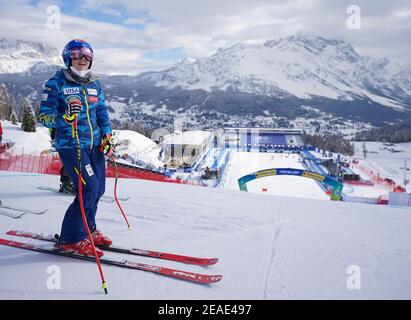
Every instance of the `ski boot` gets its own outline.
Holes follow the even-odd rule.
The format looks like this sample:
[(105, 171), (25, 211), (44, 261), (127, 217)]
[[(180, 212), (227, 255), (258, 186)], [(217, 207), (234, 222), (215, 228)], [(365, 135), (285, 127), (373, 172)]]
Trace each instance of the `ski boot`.
[(91, 233), (95, 245), (97, 246), (104, 247), (108, 247), (112, 244), (112, 240), (105, 236), (97, 229), (96, 229)]
[(74, 195), (76, 194), (75, 190), (73, 186), (70, 181), (70, 183), (61, 183), (60, 185), (59, 192), (62, 193), (67, 194)]
[[(94, 257), (94, 253), (92, 245), (88, 239), (85, 239), (78, 242), (70, 244), (64, 244), (56, 243), (54, 247), (58, 250), (64, 252)], [(97, 255), (100, 259), (104, 254), (102, 250), (96, 247), (96, 251)]]

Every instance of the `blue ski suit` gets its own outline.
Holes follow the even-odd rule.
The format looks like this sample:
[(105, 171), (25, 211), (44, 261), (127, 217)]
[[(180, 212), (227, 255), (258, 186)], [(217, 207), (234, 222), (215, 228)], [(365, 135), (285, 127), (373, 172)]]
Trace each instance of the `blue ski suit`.
[(43, 88), (42, 99), (40, 107), (40, 120), (47, 128), (56, 128), (55, 144), (61, 160), (73, 183), (77, 195), (67, 210), (63, 222), (59, 243), (74, 243), (87, 238), (86, 230), (81, 215), (78, 192), (78, 165), (77, 144), (73, 127), (64, 121), (63, 116), (71, 99), (81, 100), (83, 107), (77, 118), (78, 123), (77, 128), (80, 142), (81, 154), (81, 169), (83, 181), (83, 202), (88, 224), (91, 231), (97, 228), (95, 218), (99, 200), (105, 191), (105, 155), (100, 150), (102, 139), (106, 134), (113, 134), (105, 103), (103, 90), (100, 83), (91, 72), (87, 83), (78, 82), (67, 69), (56, 72), (54, 76), (46, 82)]

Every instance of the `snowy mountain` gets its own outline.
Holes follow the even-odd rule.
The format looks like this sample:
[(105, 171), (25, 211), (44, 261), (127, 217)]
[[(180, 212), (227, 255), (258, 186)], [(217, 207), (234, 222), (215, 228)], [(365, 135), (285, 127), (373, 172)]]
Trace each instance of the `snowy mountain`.
[[(174, 66), (166, 70), (157, 72), (147, 72), (138, 76), (117, 76), (101, 75), (111, 116), (119, 127), (126, 121), (135, 121), (148, 129), (167, 128), (177, 119), (182, 120), (188, 127), (205, 128), (227, 126), (273, 126), (290, 127), (297, 126), (311, 132), (340, 132), (357, 127), (362, 131), (371, 125), (378, 126), (411, 117), (411, 66), (402, 66), (384, 58), (378, 59), (362, 56), (348, 43), (343, 41), (298, 35), (259, 44), (248, 44), (240, 43), (227, 48), (221, 48), (209, 58), (183, 59)], [(53, 74), (53, 70), (60, 60), (57, 50), (41, 44), (3, 40), (0, 52), (0, 83), (4, 83), (11, 97), (17, 102), (22, 97), (28, 98), (34, 106), (38, 105), (42, 83)]]
[(154, 81), (156, 86), (163, 86), (169, 89), (178, 88), (190, 90), (203, 90), (209, 92), (216, 90), (226, 91), (230, 88), (235, 91), (260, 95), (274, 96), (283, 99), (292, 96), (301, 99), (309, 100), (316, 96), (345, 101), (351, 101), (362, 98), (369, 99), (382, 105), (400, 110), (407, 108), (406, 99), (411, 99), (411, 85), (409, 81), (411, 74), (411, 66), (405, 68), (386, 59), (373, 59), (359, 55), (349, 43), (337, 40), (330, 40), (319, 37), (311, 38), (299, 35), (277, 40), (268, 41), (263, 44), (244, 44), (240, 43), (228, 48), (219, 49), (215, 54), (208, 58), (198, 59), (194, 62), (184, 61), (174, 67), (162, 72), (150, 73), (143, 76), (144, 79)]
[(0, 73), (5, 74), (26, 73), (30, 72), (35, 73), (49, 73), (61, 66), (62, 62), (57, 49), (48, 46), (41, 43), (18, 40), (14, 40), (0, 39)]

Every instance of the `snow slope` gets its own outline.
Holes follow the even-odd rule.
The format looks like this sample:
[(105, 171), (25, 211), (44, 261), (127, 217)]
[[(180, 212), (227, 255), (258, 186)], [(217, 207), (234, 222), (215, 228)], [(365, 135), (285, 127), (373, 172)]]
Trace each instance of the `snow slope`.
[[(97, 221), (100, 229), (109, 235), (119, 245), (211, 257), (218, 256), (221, 260), (217, 265), (206, 268), (144, 258), (133, 257), (129, 260), (154, 263), (207, 273), (225, 275), (220, 283), (205, 286), (172, 279), (145, 272), (103, 266), (110, 294), (106, 297), (101, 294), (98, 271), (94, 264), (0, 246), (0, 299), (226, 299), (258, 299), (323, 298), (364, 299), (368, 298), (411, 299), (411, 248), (411, 217), (410, 210), (385, 206), (371, 206), (359, 204), (270, 196), (227, 190), (204, 188), (139, 180), (120, 179), (118, 194), (128, 193), (132, 198), (122, 204), (134, 229), (128, 231), (115, 204), (100, 203)], [(47, 207), (49, 211), (43, 215), (26, 215), (18, 220), (0, 215), (0, 235), (10, 229), (36, 230), (48, 234), (59, 232), (61, 220), (71, 198), (35, 189), (39, 185), (58, 186), (58, 176), (31, 175), (0, 171), (0, 198), (4, 203), (38, 209)], [(62, 278), (60, 290), (48, 290), (47, 285), (47, 268), (52, 265), (59, 266)], [(361, 290), (349, 290), (346, 285), (349, 275), (346, 269), (353, 264), (361, 269)], [(112, 194), (114, 181), (108, 178), (106, 194)], [(107, 256), (121, 256), (107, 253)]]
[[(366, 142), (367, 156), (365, 160), (363, 153), (363, 142), (354, 142), (355, 150), (355, 156), (360, 159), (361, 163), (374, 172), (379, 173), (383, 177), (387, 177), (393, 179), (398, 185), (403, 185), (405, 161), (407, 161), (407, 168), (411, 168), (411, 143), (403, 143), (395, 144), (392, 146), (386, 146), (380, 142)], [(409, 179), (411, 178), (411, 174), (408, 170), (405, 175)], [(391, 152), (390, 150), (393, 150), (397, 152)]]
[(17, 125), (13, 125), (10, 121), (1, 120), (3, 128), (3, 142), (8, 142), (13, 145), (12, 150), (16, 152), (28, 154), (32, 153), (39, 154), (43, 151), (51, 148), (51, 140), (49, 131), (46, 127), (40, 126), (36, 126), (36, 132), (24, 132), (21, 128), (21, 123), (17, 123)]
[[(281, 154), (269, 153), (247, 152), (233, 152), (232, 163), (230, 167), (230, 180), (227, 189), (235, 190), (239, 190), (238, 179), (245, 175), (261, 170), (276, 168), (288, 168), (305, 169), (299, 161), (299, 155), (295, 154)], [(248, 192), (261, 193), (263, 188), (267, 188), (266, 194), (301, 198), (329, 200), (330, 197), (324, 192), (314, 180), (300, 177), (290, 176), (271, 176), (250, 181), (247, 185)]]
[[(380, 142), (365, 142), (368, 157), (364, 158), (363, 147), (364, 142), (354, 142), (355, 151), (354, 156), (350, 158), (359, 160), (359, 164), (363, 167), (373, 172), (375, 176), (379, 175), (382, 179), (387, 178), (394, 180), (396, 184), (407, 188), (407, 192), (411, 192), (411, 184), (404, 185), (404, 178), (410, 180), (411, 178), (411, 143), (403, 143), (395, 144), (391, 146), (387, 146)], [(344, 193), (350, 196), (368, 197), (372, 197), (376, 198), (382, 195), (386, 197), (393, 188), (387, 185), (381, 184), (376, 184), (373, 186), (352, 186), (345, 184), (344, 187)], [(363, 179), (372, 180), (372, 178), (365, 172), (355, 167), (354, 170), (361, 175)], [(404, 171), (405, 165), (409, 170)], [(393, 149), (397, 152), (392, 152)]]
[(161, 149), (155, 142), (141, 134), (134, 131), (128, 130), (113, 130), (113, 137), (116, 144), (116, 152), (119, 156), (126, 155), (126, 154), (134, 159), (137, 159), (153, 165), (156, 167), (162, 167), (163, 163), (158, 159)]

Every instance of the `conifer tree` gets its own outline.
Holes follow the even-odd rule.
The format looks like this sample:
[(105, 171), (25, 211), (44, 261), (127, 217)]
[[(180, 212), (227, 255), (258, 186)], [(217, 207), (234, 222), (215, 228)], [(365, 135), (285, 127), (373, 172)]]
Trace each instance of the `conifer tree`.
[(36, 121), (33, 113), (30, 106), (27, 101), (26, 99), (22, 99), (21, 110), (23, 111), (22, 128), (25, 132), (36, 132)]
[(17, 125), (17, 117), (14, 111), (15, 110), (13, 110), (10, 117), (10, 121), (11, 121), (13, 125)]

